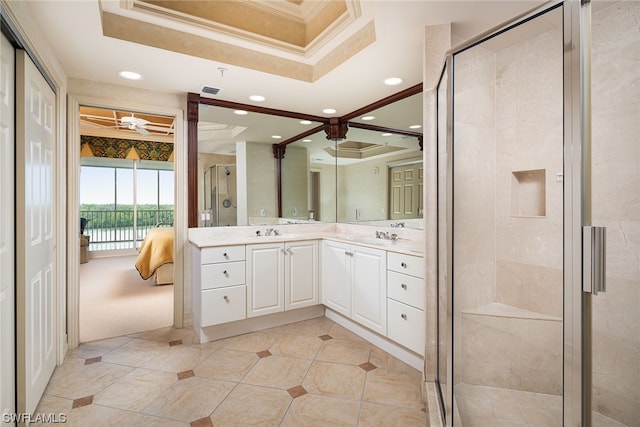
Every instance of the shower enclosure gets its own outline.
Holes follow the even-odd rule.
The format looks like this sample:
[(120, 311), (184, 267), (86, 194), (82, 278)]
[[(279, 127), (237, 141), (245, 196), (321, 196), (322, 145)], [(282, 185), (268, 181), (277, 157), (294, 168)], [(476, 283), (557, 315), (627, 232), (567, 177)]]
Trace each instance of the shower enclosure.
[(223, 226), (233, 226), (237, 225), (237, 185), (236, 164), (218, 164), (208, 168), (204, 172), (204, 226), (214, 227)]
[(437, 89), (438, 121), (438, 264), (437, 387), (446, 425), (640, 426), (640, 204), (640, 1), (607, 2), (593, 7), (589, 2), (557, 1), (546, 5), (450, 51)]

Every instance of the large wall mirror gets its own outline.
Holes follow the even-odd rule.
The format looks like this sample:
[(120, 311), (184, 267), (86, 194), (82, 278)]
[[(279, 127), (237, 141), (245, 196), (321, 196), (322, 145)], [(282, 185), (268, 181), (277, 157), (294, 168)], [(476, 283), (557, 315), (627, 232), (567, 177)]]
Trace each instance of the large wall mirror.
[(333, 222), (351, 222), (422, 228), (422, 196), (423, 158), (421, 149), (422, 137), (422, 87), (418, 85), (340, 118), (339, 122), (347, 135), (338, 135), (331, 130), (330, 119), (221, 101), (189, 93), (189, 227), (200, 227), (301, 223), (310, 221)]

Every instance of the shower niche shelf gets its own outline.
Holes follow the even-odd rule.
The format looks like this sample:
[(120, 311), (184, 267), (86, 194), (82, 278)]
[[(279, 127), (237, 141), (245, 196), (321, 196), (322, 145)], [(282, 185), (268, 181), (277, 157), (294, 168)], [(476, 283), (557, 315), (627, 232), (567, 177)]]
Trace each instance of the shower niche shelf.
[(532, 170), (512, 171), (511, 206), (511, 216), (516, 217), (526, 217), (541, 218), (546, 216), (546, 169), (538, 169)]

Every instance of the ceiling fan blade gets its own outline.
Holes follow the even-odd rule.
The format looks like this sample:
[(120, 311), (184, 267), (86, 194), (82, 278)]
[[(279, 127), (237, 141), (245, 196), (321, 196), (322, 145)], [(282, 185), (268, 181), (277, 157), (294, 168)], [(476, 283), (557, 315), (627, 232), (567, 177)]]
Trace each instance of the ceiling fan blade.
[(145, 129), (150, 130), (161, 132), (172, 133), (174, 133), (174, 129), (173, 128), (157, 126), (149, 125), (147, 125), (146, 124)]
[(141, 127), (136, 127), (137, 132), (145, 136), (150, 135), (150, 131), (149, 133), (145, 128)]

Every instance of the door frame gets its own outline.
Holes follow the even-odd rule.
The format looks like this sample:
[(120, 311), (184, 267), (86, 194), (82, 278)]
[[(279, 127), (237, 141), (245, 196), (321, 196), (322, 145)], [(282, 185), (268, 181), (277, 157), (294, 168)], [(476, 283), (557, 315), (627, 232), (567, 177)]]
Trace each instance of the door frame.
[(89, 96), (69, 95), (67, 104), (68, 132), (67, 162), (69, 166), (66, 170), (67, 182), (67, 210), (69, 214), (67, 220), (67, 239), (70, 244), (67, 253), (68, 288), (67, 293), (67, 323), (69, 348), (76, 348), (79, 344), (79, 269), (80, 245), (79, 234), (80, 225), (79, 215), (71, 214), (79, 210), (80, 141), (80, 106), (88, 106), (107, 109), (123, 109), (148, 114), (171, 116), (175, 117), (174, 150), (174, 184), (175, 188), (174, 207), (174, 282), (173, 327), (182, 328), (184, 324), (184, 249), (187, 240), (186, 205), (186, 174), (187, 166), (186, 159), (184, 113), (182, 109), (156, 106), (134, 102), (107, 99)]

